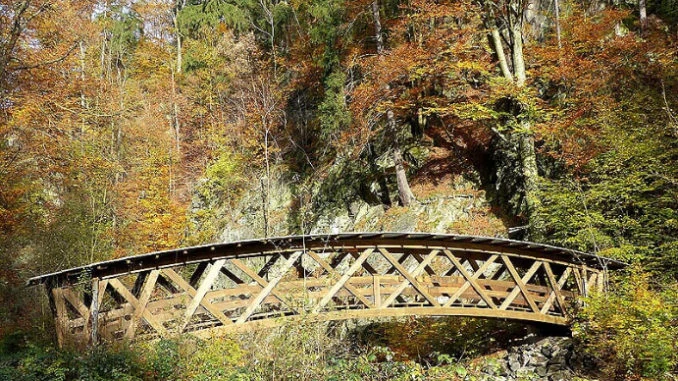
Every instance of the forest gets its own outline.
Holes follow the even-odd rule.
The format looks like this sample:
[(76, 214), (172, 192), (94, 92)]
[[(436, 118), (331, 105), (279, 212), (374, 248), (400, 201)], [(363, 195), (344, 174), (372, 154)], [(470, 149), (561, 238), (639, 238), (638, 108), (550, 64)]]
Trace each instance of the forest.
[[(500, 347), (491, 333), (521, 331), (519, 327), (472, 319), (391, 321), (361, 334), (373, 338), (378, 331), (384, 339), (347, 339), (320, 327), (288, 327), (266, 339), (266, 348), (249, 348), (245, 338), (205, 343), (182, 338), (134, 347), (99, 347), (86, 352), (55, 348), (54, 322), (43, 290), (25, 286), (29, 277), (109, 259), (224, 240), (351, 230), (430, 231), (511, 238), (551, 244), (621, 260), (630, 266), (612, 277), (608, 294), (592, 296), (571, 323), (576, 352), (587, 358), (579, 379), (678, 380), (678, 1), (669, 0), (0, 0), (0, 379), (83, 380), (399, 379), (408, 380), (477, 379), (471, 359)], [(431, 211), (447, 199), (479, 199), (475, 204)], [(336, 222), (343, 215), (354, 219), (350, 226)], [(458, 349), (465, 341), (476, 350)]]

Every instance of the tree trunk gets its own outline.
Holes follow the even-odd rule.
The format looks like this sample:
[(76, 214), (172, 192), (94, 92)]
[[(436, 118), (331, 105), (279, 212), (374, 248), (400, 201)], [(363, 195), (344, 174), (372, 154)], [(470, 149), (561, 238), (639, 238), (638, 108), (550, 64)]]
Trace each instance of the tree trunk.
[(24, 25), (24, 14), (27, 10), (30, 4), (30, 0), (25, 0), (14, 9), (14, 17), (12, 21), (12, 27), (8, 39), (3, 39), (4, 43), (0, 45), (0, 87), (1, 89), (5, 81), (8, 70), (8, 66), (13, 54), (15, 48), (23, 31)]
[(513, 83), (513, 76), (509, 68), (500, 35), (499, 31), (497, 27), (493, 27), (491, 30), (491, 34), (495, 49), (496, 54), (498, 59), (501, 71), (504, 77)]
[[(538, 237), (543, 227), (539, 213), (541, 203), (538, 196), (538, 173), (532, 126), (532, 121), (526, 116), (521, 115), (524, 111), (524, 107), (513, 107), (519, 110), (515, 116), (520, 122), (518, 147), (521, 170), (523, 177), (523, 188), (525, 204), (525, 212), (529, 225), (529, 237), (534, 240)], [(517, 7), (511, 11), (509, 27), (509, 33), (512, 44), (511, 49), (511, 55), (513, 66), (513, 76), (508, 67), (504, 54), (499, 31), (496, 27), (491, 30), (492, 39), (496, 50), (501, 70), (504, 77), (515, 82), (518, 87), (524, 87), (526, 80), (526, 70), (523, 52), (522, 11)], [(514, 98), (513, 102), (520, 102)]]
[[(397, 130), (397, 123), (393, 111), (389, 108), (386, 112), (387, 122), (387, 133), (394, 138), (394, 147), (392, 152), (392, 156), (394, 163), (398, 190), (400, 201), (403, 206), (408, 206), (416, 199), (410, 188), (403, 162), (402, 153), (399, 144)], [(374, 1), (371, 5), (375, 28), (375, 37), (377, 48), (377, 52), (380, 56), (383, 52), (384, 48), (380, 18), (379, 6), (378, 1)], [(390, 86), (386, 83), (385, 87), (386, 91), (390, 90)]]
[(176, 73), (181, 73), (182, 69), (182, 48), (181, 37), (178, 24), (178, 16), (177, 14), (179, 10), (178, 8), (176, 12), (173, 16), (173, 22), (175, 27), (176, 39), (176, 47), (177, 51), (176, 62)]
[(641, 35), (644, 36), (647, 28), (647, 17), (646, 0), (639, 0), (639, 11), (640, 23)]
[(555, 15), (556, 33), (558, 48), (562, 50), (561, 35), (560, 21), (559, 10), (559, 0), (554, 0)]
[(383, 45), (384, 47), (382, 32), (382, 28), (380, 20), (380, 10), (378, 1), (374, 0), (371, 5), (374, 22), (375, 28), (375, 39), (377, 47), (377, 54), (380, 55), (383, 53)]
[(403, 206), (408, 206), (416, 199), (411, 190), (406, 176), (406, 172), (403, 163), (402, 155), (401, 151), (399, 147), (395, 147), (392, 154), (395, 165), (396, 178), (398, 187), (399, 197)]
[(511, 27), (511, 31), (513, 43), (512, 56), (513, 64), (513, 68), (517, 86), (522, 87), (526, 81), (526, 72), (523, 53), (522, 32), (522, 23), (520, 20), (516, 20)]
[(522, 133), (519, 144), (520, 157), (524, 182), (524, 189), (526, 213), (529, 223), (528, 233), (529, 239), (534, 240), (538, 239), (543, 227), (542, 219), (539, 213), (541, 202), (537, 194), (538, 188), (538, 172), (534, 142), (534, 137), (530, 130), (529, 121), (525, 121), (528, 131)]
[(368, 158), (370, 169), (371, 171), (376, 178), (380, 189), (379, 197), (382, 204), (390, 207), (392, 205), (389, 191), (387, 182), (385, 177), (383, 173), (376, 164), (377, 156), (373, 144), (370, 143), (368, 146), (369, 152), (369, 160)]

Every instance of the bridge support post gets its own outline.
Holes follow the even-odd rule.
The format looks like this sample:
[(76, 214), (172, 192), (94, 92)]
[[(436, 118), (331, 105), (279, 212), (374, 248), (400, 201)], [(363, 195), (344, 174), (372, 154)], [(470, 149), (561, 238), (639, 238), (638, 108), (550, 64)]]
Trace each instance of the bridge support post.
[(99, 312), (99, 285), (100, 281), (97, 277), (91, 280), (91, 293), (92, 297), (90, 309), (91, 332), (91, 346), (98, 346), (98, 334)]

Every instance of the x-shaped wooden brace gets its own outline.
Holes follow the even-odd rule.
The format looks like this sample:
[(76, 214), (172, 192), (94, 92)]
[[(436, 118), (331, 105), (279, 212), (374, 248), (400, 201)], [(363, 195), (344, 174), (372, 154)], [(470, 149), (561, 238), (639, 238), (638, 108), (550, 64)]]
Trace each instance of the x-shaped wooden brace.
[[(338, 279), (341, 278), (340, 274), (333, 268), (323, 259), (317, 254), (313, 251), (308, 251), (307, 254), (321, 266), (327, 272), (329, 277), (333, 277)], [(368, 307), (372, 308), (375, 305), (372, 303), (361, 294), (360, 290), (357, 289), (347, 281), (343, 286), (352, 294)]]
[[(236, 259), (231, 259), (230, 262), (242, 271), (248, 276), (254, 280), (263, 290), (269, 285), (269, 282), (264, 279), (260, 276), (261, 272), (257, 273), (240, 260)], [(272, 288), (270, 294), (277, 298), (281, 303), (286, 304), (290, 308), (296, 312), (295, 308), (285, 301), (285, 296)], [(283, 271), (286, 273), (287, 269)]]
[(369, 248), (364, 251), (355, 261), (353, 264), (341, 277), (323, 297), (315, 307), (313, 308), (312, 313), (316, 314), (320, 312), (334, 296), (346, 283), (360, 267), (362, 267), (363, 263), (375, 249)]
[[(393, 256), (389, 251), (383, 248), (379, 248), (380, 253), (394, 266), (408, 282), (423, 296), (435, 307), (439, 307), (439, 304), (435, 297), (434, 297), (427, 291), (426, 287), (422, 285), (415, 279), (416, 275), (410, 274), (408, 270), (403, 267)], [(429, 263), (437, 253), (437, 251), (434, 256), (432, 252), (427, 258), (427, 259), (431, 260), (427, 263), (425, 262), (421, 262), (426, 264), (420, 268), (423, 270), (425, 266)], [(384, 307), (388, 305), (388, 303), (384, 303)], [(389, 300), (391, 299), (389, 296)]]
[(86, 327), (90, 315), (89, 310), (77, 295), (72, 291), (74, 290), (67, 288), (63, 288), (62, 294), (65, 300), (69, 302), (83, 319), (85, 319), (85, 325)]
[[(421, 255), (417, 253), (413, 253), (405, 252), (398, 259), (398, 263), (402, 265), (411, 256), (417, 260), (420, 264), (424, 259)], [(430, 275), (434, 275), (437, 273), (428, 265), (426, 265), (425, 268), (426, 272)], [(392, 274), (397, 270), (395, 266), (391, 266), (385, 273), (385, 275)]]
[(466, 281), (450, 298), (445, 304), (444, 307), (449, 307), (470, 287), (472, 287), (491, 309), (497, 309), (497, 307), (492, 301), (485, 291), (477, 282), (479, 278), (494, 262), (498, 257), (498, 255), (491, 255), (476, 272), (471, 276), (463, 265), (459, 261), (450, 250), (443, 250), (444, 254), (448, 257), (453, 264), (466, 280)]
[[(272, 280), (266, 284), (265, 280), (257, 275), (257, 277), (260, 281), (253, 277), (262, 287), (262, 289), (258, 295), (251, 301), (249, 305), (243, 313), (237, 320), (236, 323), (240, 324), (244, 323), (259, 306), (268, 295), (270, 295), (273, 290), (303, 253), (302, 251), (297, 251), (291, 255), (284, 264), (280, 274)], [(237, 264), (233, 262), (238, 260), (231, 260), (231, 262), (237, 265)]]
[(550, 284), (552, 289), (540, 312), (543, 314), (546, 314), (555, 300), (558, 304), (564, 316), (568, 315), (564, 301), (564, 300), (560, 292), (567, 280), (571, 271), (571, 267), (567, 267), (557, 282), (555, 281), (555, 277), (550, 265), (548, 262), (544, 262), (544, 267)]
[[(205, 277), (200, 284), (199, 288), (195, 292), (192, 299), (188, 304), (185, 312), (183, 321), (179, 328), (179, 332), (183, 332), (189, 323), (191, 318), (197, 309), (199, 305), (201, 305), (206, 294), (210, 290), (226, 260), (225, 259), (221, 259), (215, 261), (210, 268)], [(223, 317), (214, 316), (222, 320)], [(223, 320), (230, 320), (230, 319), (227, 318)]]
[(530, 296), (525, 283), (529, 281), (543, 263), (540, 261), (535, 261), (530, 268), (522, 278), (520, 276), (507, 255), (501, 255), (501, 257), (516, 285), (509, 294), (499, 308), (501, 310), (505, 310), (511, 304), (518, 294), (520, 292), (522, 292), (525, 299), (528, 303), (533, 312), (538, 313), (540, 312), (537, 306)]
[[(439, 250), (432, 250), (419, 264), (408, 276), (403, 273), (403, 276), (407, 278), (399, 284), (391, 295), (387, 299), (387, 300), (380, 304), (380, 308), (386, 308), (407, 288), (408, 284), (412, 283), (411, 279), (416, 279), (421, 273), (433, 260), (439, 253)], [(411, 284), (418, 290), (420, 289), (419, 285)], [(432, 305), (437, 306), (437, 301)], [(407, 270), (403, 268), (406, 273)], [(425, 297), (426, 295), (422, 293)], [(400, 269), (397, 271), (401, 271)]]
[[(193, 299), (190, 300), (195, 300), (199, 292), (171, 268), (167, 268), (162, 270), (163, 275), (168, 278), (181, 288)], [(231, 319), (225, 315), (222, 311), (217, 308), (204, 296), (199, 301), (199, 305), (201, 305), (224, 325), (232, 325), (233, 323)], [(181, 329), (185, 329), (185, 325), (182, 325)]]
[(578, 286), (579, 292), (581, 296), (587, 296), (589, 292), (590, 288), (595, 282), (597, 274), (596, 272), (592, 272), (590, 276), (587, 279), (587, 274), (588, 270), (584, 267), (585, 268), (575, 269), (574, 268), (573, 273)]
[(159, 274), (159, 270), (153, 270), (147, 278), (139, 299), (137, 299), (117, 278), (109, 279), (109, 285), (133, 307), (133, 315), (126, 332), (125, 337), (129, 339), (133, 339), (138, 321), (142, 316), (152, 327), (162, 336), (166, 336), (167, 332), (163, 325), (155, 319), (155, 318), (146, 308), (147, 305)]

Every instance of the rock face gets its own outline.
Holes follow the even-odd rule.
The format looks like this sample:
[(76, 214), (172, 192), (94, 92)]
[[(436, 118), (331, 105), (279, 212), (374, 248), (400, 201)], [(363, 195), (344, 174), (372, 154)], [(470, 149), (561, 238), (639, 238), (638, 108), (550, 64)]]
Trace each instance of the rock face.
[(572, 339), (568, 337), (547, 337), (532, 340), (528, 343), (513, 347), (508, 350), (483, 359), (483, 364), (481, 370), (481, 380), (504, 381), (530, 380), (537, 381), (567, 381), (575, 379), (573, 369), (578, 360), (573, 351)]
[(217, 241), (228, 242), (264, 237), (264, 224), (267, 223), (268, 236), (281, 236), (298, 234), (302, 231), (312, 234), (326, 234), (355, 231), (384, 231), (413, 232), (417, 231), (479, 235), (503, 237), (507, 237), (507, 226), (494, 212), (484, 192), (474, 183), (459, 177), (441, 179), (439, 185), (413, 186), (419, 200), (407, 208), (396, 206), (388, 207), (378, 203), (371, 203), (355, 195), (351, 201), (312, 207), (302, 223), (293, 217), (300, 215), (293, 209), (298, 206), (292, 183), (281, 177), (276, 177), (271, 183), (267, 220), (264, 223), (262, 205), (261, 190), (255, 187), (244, 193), (236, 204), (230, 207), (216, 206), (197, 198), (193, 202), (193, 214), (197, 215), (201, 210), (212, 210), (219, 231)]

